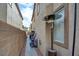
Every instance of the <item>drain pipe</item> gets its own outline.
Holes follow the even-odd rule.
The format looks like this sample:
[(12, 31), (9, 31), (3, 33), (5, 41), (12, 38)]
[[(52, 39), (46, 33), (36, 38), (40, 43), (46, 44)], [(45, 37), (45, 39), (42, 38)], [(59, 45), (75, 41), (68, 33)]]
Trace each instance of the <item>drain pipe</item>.
[(74, 28), (73, 39), (73, 43), (72, 52), (72, 56), (74, 56), (75, 47), (75, 43), (76, 35), (76, 26), (77, 14), (77, 3), (75, 3), (74, 12)]

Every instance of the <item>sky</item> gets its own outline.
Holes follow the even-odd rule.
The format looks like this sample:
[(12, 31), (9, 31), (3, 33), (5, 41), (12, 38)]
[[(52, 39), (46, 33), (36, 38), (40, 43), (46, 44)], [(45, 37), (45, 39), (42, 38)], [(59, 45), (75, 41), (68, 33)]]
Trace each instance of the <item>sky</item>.
[(19, 7), (21, 11), (23, 18), (23, 23), (24, 27), (30, 27), (31, 22), (32, 24), (31, 20), (33, 11), (33, 7), (34, 3), (19, 3)]

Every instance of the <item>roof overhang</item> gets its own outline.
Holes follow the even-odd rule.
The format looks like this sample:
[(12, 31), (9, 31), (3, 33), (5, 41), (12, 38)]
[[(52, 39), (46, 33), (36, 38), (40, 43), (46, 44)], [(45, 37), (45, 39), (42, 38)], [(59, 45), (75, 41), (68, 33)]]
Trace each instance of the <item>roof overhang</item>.
[(20, 17), (21, 15), (22, 21), (23, 19), (21, 12), (17, 3), (15, 3), (16, 6), (18, 10)]

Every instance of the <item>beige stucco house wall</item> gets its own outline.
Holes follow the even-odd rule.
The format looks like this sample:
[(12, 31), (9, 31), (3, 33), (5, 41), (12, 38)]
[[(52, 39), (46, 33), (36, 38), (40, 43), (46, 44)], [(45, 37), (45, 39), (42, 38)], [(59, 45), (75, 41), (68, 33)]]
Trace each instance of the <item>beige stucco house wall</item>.
[[(44, 21), (43, 21), (45, 16), (51, 14), (52, 11), (53, 13), (53, 4), (44, 4), (40, 3), (42, 4), (36, 4), (35, 9), (34, 16), (32, 20), (32, 30), (35, 30), (37, 34), (38, 38), (38, 40), (42, 43), (40, 44), (41, 43), (37, 44), (40, 45), (38, 47), (42, 53), (43, 55), (47, 55), (47, 52), (48, 50), (51, 46), (51, 33), (50, 35), (51, 31), (50, 32), (51, 28), (51, 24), (49, 24)], [(38, 5), (39, 5), (39, 6), (38, 7)], [(39, 9), (39, 10), (38, 11), (38, 9)]]
[[(38, 38), (38, 40), (42, 43), (40, 44), (41, 43), (37, 44), (40, 45), (38, 47), (42, 53), (43, 55), (47, 55), (48, 53), (48, 49), (52, 48), (51, 47), (51, 24), (47, 23), (44, 21), (43, 21), (45, 16), (53, 13), (53, 4), (49, 3), (48, 4), (42, 3), (40, 4), (36, 4), (34, 15), (32, 22), (32, 29), (36, 31)], [(38, 5), (39, 5), (39, 6), (38, 7)], [(39, 9), (39, 10), (38, 11), (38, 9)]]
[(21, 55), (23, 49), (24, 49), (26, 41), (25, 42), (26, 38), (26, 32), (22, 30), (22, 18), (20, 14), (19, 15), (20, 12), (17, 7), (13, 2), (12, 4), (12, 8), (11, 5), (8, 3), (9, 4), (5, 3), (0, 3), (0, 56), (17, 56)]
[(0, 3), (0, 20), (6, 22), (7, 20), (6, 21), (7, 15), (7, 9), (6, 11), (7, 7), (7, 4), (5, 3)]
[[(38, 47), (43, 55), (47, 55), (48, 48), (49, 50), (51, 47), (51, 24), (46, 22), (47, 21), (43, 21), (45, 16), (48, 15), (52, 14), (60, 5), (63, 5), (60, 3), (51, 3), (53, 4), (49, 3), (39, 3), (41, 4), (36, 4), (34, 14), (34, 16), (32, 20), (32, 29), (36, 31), (38, 38), (41, 42), (41, 45), (40, 43)], [(74, 24), (74, 4), (67, 4), (68, 6), (69, 15), (68, 20), (69, 18), (68, 22), (69, 20), (69, 30), (68, 45), (68, 49), (65, 48), (58, 45), (54, 43), (53, 44), (53, 48), (57, 50), (57, 55), (66, 56), (72, 55), (72, 50), (73, 40), (73, 36), (74, 26), (73, 28)], [(77, 13), (77, 35), (76, 40), (75, 51), (75, 55), (79, 55), (78, 49), (79, 50), (78, 44), (79, 40), (78, 39), (78, 32), (79, 34), (78, 29), (78, 16), (79, 16)], [(79, 5), (79, 3), (78, 5), (77, 8)], [(79, 7), (78, 10), (79, 12)]]
[[(38, 38), (39, 41), (40, 39), (41, 44), (39, 44), (39, 48), (41, 52), (44, 52), (41, 54), (45, 55), (46, 50), (45, 52), (46, 46), (45, 48), (46, 44), (47, 43), (43, 43), (47, 40), (44, 39), (46, 39), (45, 34), (45, 23), (46, 22), (42, 21), (42, 19), (44, 16), (45, 11), (44, 11), (43, 7), (44, 9), (45, 7), (43, 3), (42, 6), (43, 8), (40, 9), (44, 12), (42, 14), (40, 10), (39, 16), (37, 15), (38, 13), (38, 9), (37, 5), (38, 7), (37, 3), (35, 7), (34, 17), (32, 21), (33, 21), (32, 29), (36, 31)], [(40, 7), (41, 7), (41, 6), (40, 5)], [(39, 19), (39, 17), (40, 17), (40, 18)], [(43, 26), (40, 26), (41, 25)], [(42, 41), (42, 39), (43, 39), (43, 40)]]
[(13, 26), (22, 30), (23, 30), (22, 25), (22, 21), (23, 19), (20, 11), (18, 7), (19, 6), (14, 3), (9, 4), (11, 3), (0, 3), (0, 20), (1, 20)]
[(13, 4), (13, 2), (11, 7), (8, 3), (7, 6), (7, 23), (13, 25), (15, 27), (22, 29), (22, 20), (23, 20), (18, 11), (18, 9), (16, 5), (17, 4)]

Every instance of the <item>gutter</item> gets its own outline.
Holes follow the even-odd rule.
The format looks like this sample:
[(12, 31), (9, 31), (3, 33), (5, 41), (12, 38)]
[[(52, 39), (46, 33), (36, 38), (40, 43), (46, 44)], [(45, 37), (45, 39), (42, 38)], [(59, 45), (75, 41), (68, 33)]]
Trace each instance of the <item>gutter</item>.
[(22, 21), (23, 19), (21, 12), (17, 3), (15, 3), (16, 6), (18, 10), (20, 17), (21, 15)]

